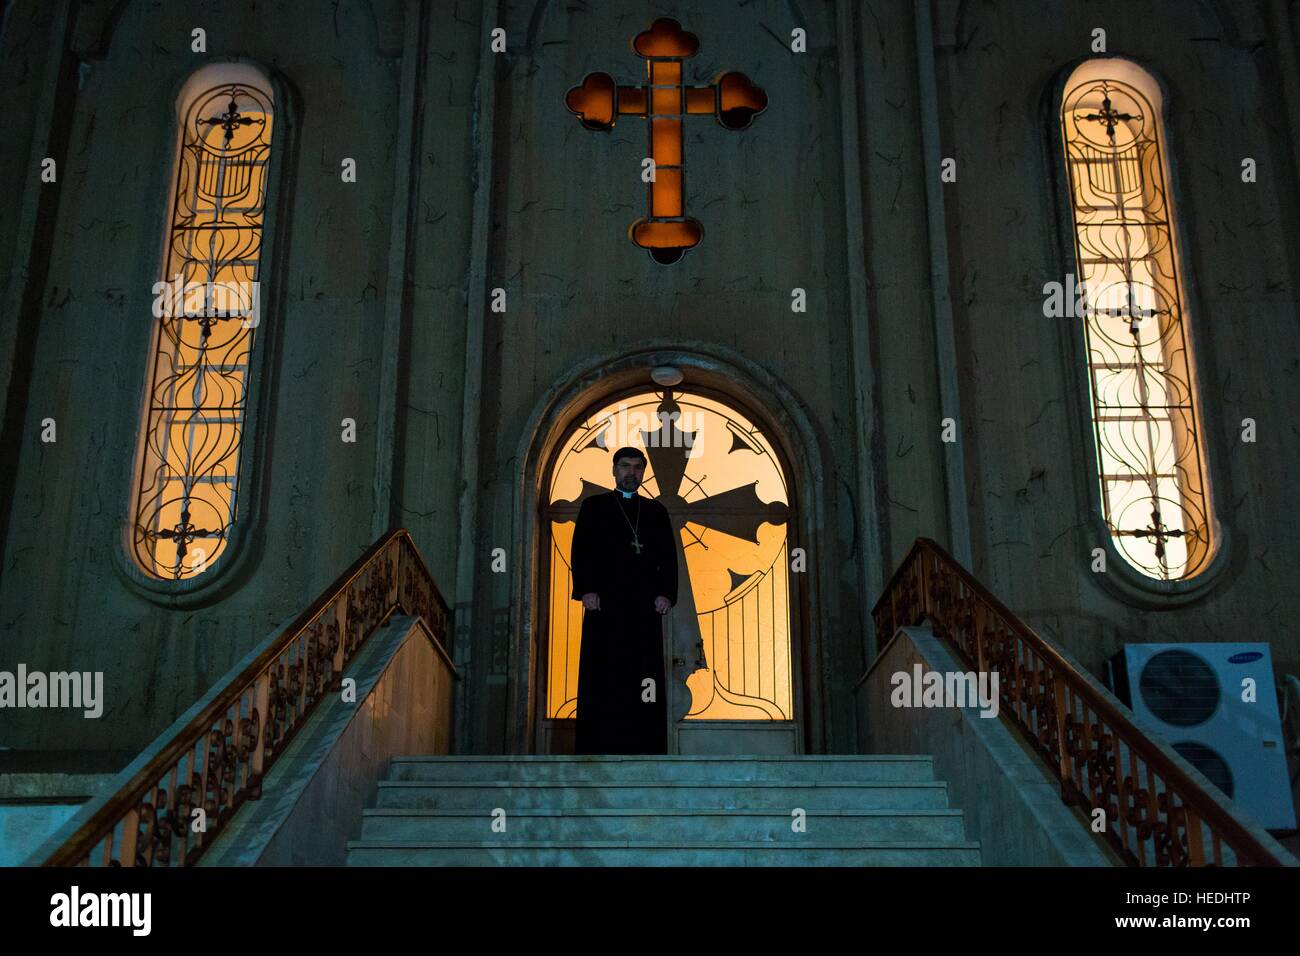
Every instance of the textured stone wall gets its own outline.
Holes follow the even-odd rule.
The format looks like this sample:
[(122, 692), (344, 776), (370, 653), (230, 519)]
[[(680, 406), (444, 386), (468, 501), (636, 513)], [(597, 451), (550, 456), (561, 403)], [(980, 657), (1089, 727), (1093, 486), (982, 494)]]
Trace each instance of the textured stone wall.
[[(959, 158), (959, 181), (948, 187), (955, 316), (959, 339), (976, 575), (1032, 626), (1061, 641), (1092, 670), (1125, 642), (1270, 641), (1278, 671), (1300, 667), (1300, 644), (1289, 624), (1300, 611), (1300, 592), (1291, 585), (1300, 569), (1292, 502), (1300, 454), (1293, 420), (1300, 402), (1297, 357), (1297, 220), (1294, 136), (1287, 105), (1296, 102), (1295, 76), (1280, 65), (1294, 58), (1295, 35), (1273, 18), (1280, 4), (1174, 3), (1132, 4), (991, 4), (941, 3), (938, 58), (944, 148)], [(1143, 609), (1113, 595), (1089, 569), (1088, 505), (1097, 499), (1095, 476), (1079, 465), (1090, 437), (1086, 393), (1076, 387), (1072, 362), (1082, 354), (1078, 321), (1042, 317), (1042, 285), (1075, 270), (1059, 151), (1059, 91), (1065, 72), (1089, 54), (1094, 27), (1107, 30), (1107, 53), (1135, 59), (1164, 84), (1173, 205), (1183, 253), (1184, 314), (1192, 335), (1215, 511), (1227, 534), (1226, 565), (1206, 597), (1183, 607)], [(1248, 417), (1257, 421), (1258, 442), (1241, 442), (1241, 422)], [(1259, 181), (1242, 183), (1241, 161), (1255, 158)]]
[[(47, 285), (21, 320), (36, 329), (30, 352), (12, 351), (5, 360), (33, 370), (26, 394), (8, 396), (4, 464), (11, 495), (0, 585), (0, 668), (103, 670), (107, 700), (103, 718), (86, 721), (63, 712), (6, 711), (0, 746), (138, 750), (273, 627), (306, 607), (390, 522), (387, 497), (376, 499), (376, 468), (382, 335), (391, 301), (389, 278), (394, 208), (406, 208), (409, 197), (393, 195), (397, 169), (412, 158), (397, 154), (403, 24), (400, 4), (297, 4), (72, 4), (67, 68), (77, 77), (51, 122), (67, 125), (69, 142), (56, 185), (43, 186), (6, 143), (2, 154), (20, 189), (6, 193), (5, 206), (40, 188), (59, 191), (51, 246), (31, 253), (50, 260)], [(212, 605), (177, 610), (139, 596), (126, 586), (111, 557), (130, 506), (130, 485), (151, 326), (152, 283), (157, 279), (175, 144), (174, 96), (190, 71), (235, 54), (260, 64), (277, 82), (274, 195), (285, 206), (263, 253), (264, 281), (272, 288), (257, 349), (268, 348), (266, 454), (251, 464), (262, 488), (241, 487), (242, 506), (261, 494), (263, 518), (250, 541), (254, 563), (231, 593)], [(465, 191), (470, 96), (475, 52), (453, 29), (424, 24), (429, 40), (417, 49), (446, 74), (432, 82), (416, 121), (433, 136), (417, 161), (442, 177), (426, 177), (406, 310), (412, 315), (406, 346), (435, 364), (417, 363), (412, 374), (429, 386), (416, 404), (428, 409), (443, 388), (460, 403), (446, 329), (463, 327), (462, 281), (468, 230), (457, 202)], [(37, 68), (49, 37), (19, 29), (29, 20), (58, 19), (60, 4), (17, 3), (10, 15), (4, 42), (23, 41), (25, 58), (5, 59), (6, 80)], [(440, 487), (419, 486), (405, 503), (416, 509), (455, 494), (455, 445), (438, 450)], [(437, 535), (420, 535), (440, 581), (452, 565)], [(40, 421), (50, 416), (58, 422), (57, 444), (39, 442)], [(191, 29), (207, 30), (208, 56), (190, 52)], [(357, 182), (341, 181), (342, 158), (357, 160)], [(357, 422), (356, 444), (340, 441), (344, 417)]]
[[(0, 76), (16, 96), (14, 134), (0, 143), (0, 168), (15, 185), (0, 198), (0, 224), (18, 235), (3, 251), (4, 535), (0, 579), (0, 668), (104, 670), (110, 700), (101, 720), (5, 712), (0, 747), (139, 749), (272, 627), (300, 610), (389, 525), (409, 527), (458, 617), (458, 747), (483, 752), (525, 749), (539, 639), (519, 575), (536, 557), (526, 529), (548, 406), (559, 394), (601, 396), (600, 365), (649, 347), (685, 356), (728, 356), (781, 386), (751, 395), (769, 422), (806, 418), (820, 480), (798, 487), (823, 617), (807, 656), (809, 740), (828, 751), (854, 748), (852, 689), (875, 646), (864, 626), (881, 584), (919, 534), (953, 547), (940, 425), (945, 377), (956, 378), (973, 570), (1013, 609), (1094, 669), (1123, 641), (1272, 639), (1281, 666), (1296, 668), (1297, 553), (1287, 477), (1298, 471), (1295, 294), (1294, 39), (1280, 5), (936, 2), (932, 13), (937, 109), (927, 112), (919, 83), (915, 7), (904, 0), (686, 3), (432, 2), (155, 4), (18, 2), (8, 12)], [(1088, 53), (1092, 27), (1107, 28), (1110, 53), (1136, 57), (1166, 83), (1171, 112), (1169, 130), (1218, 515), (1231, 534), (1227, 565), (1207, 597), (1178, 609), (1142, 610), (1101, 587), (1087, 570), (1091, 476), (1080, 464), (1088, 414), (1070, 370), (1072, 325), (1042, 318), (1042, 285), (1072, 270), (1062, 230), (1052, 97), (1061, 71)], [(263, 495), (251, 569), (219, 602), (176, 610), (127, 588), (111, 557), (126, 512), (174, 140), (173, 97), (193, 68), (232, 54), (263, 64), (285, 91), (276, 249), (280, 303), (272, 313), (264, 455), (251, 462)], [(645, 71), (629, 42), (656, 15), (676, 15), (702, 44), (685, 69), (690, 84), (739, 69), (768, 91), (769, 105), (748, 130), (731, 133), (704, 116), (687, 120), (687, 211), (704, 223), (705, 241), (674, 266), (656, 264), (625, 235), (646, 202), (638, 171), (647, 146), (640, 120), (600, 133), (584, 129), (563, 106), (564, 92), (594, 70), (634, 83)], [(944, 372), (932, 274), (950, 282), (958, 373)], [(959, 170), (936, 208), (925, 192), (939, 161), (922, 147), (927, 123)], [(64, 141), (59, 185), (42, 187), (29, 163), (36, 143)], [(1243, 416), (1260, 422), (1257, 445), (1235, 441)], [(1241, 156), (1259, 160), (1259, 183), (1239, 184)], [(209, 56), (188, 52), (194, 26), (208, 30)], [(508, 550), (512, 574), (489, 573), (494, 547)], [(506, 53), (487, 52), (490, 26), (506, 29)], [(38, 441), (45, 416), (59, 420), (58, 444)], [(341, 183), (339, 161), (357, 158), (357, 183)], [(340, 442), (341, 418), (356, 418), (359, 441)], [(807, 53), (790, 53), (792, 28), (807, 30)], [(789, 311), (793, 288), (807, 289), (807, 313)], [(488, 311), (493, 288), (506, 290), (507, 312)], [(938, 234), (949, 244), (946, 264), (929, 257)]]

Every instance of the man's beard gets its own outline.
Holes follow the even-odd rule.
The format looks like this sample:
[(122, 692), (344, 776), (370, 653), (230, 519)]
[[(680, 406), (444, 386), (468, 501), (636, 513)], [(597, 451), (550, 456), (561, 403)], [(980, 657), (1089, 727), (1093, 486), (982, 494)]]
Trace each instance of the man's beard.
[(639, 485), (635, 477), (629, 477), (619, 481), (618, 484), (619, 489), (623, 491), (636, 491)]

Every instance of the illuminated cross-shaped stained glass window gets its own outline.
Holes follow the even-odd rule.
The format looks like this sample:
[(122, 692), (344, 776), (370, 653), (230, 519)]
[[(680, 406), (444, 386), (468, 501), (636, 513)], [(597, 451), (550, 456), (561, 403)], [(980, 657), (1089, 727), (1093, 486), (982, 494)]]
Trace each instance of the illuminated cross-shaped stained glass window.
[(643, 448), (648, 460), (642, 492), (665, 505), (679, 537), (679, 599), (673, 615), (691, 615), (696, 622), (706, 665), (686, 678), (691, 700), (686, 719), (792, 720), (788, 491), (784, 472), (769, 439), (742, 412), (710, 397), (666, 391), (633, 395), (594, 411), (568, 433), (562, 444), (547, 487), (543, 511), (549, 533), (549, 633), (547, 717), (568, 718), (576, 713), (582, 605), (571, 599), (570, 551), (577, 512), (583, 498), (613, 489), (611, 452), (625, 445)]
[(1102, 512), (1117, 549), (1127, 562), (1147, 576), (1161, 580), (1189, 579), (1204, 568), (1213, 548), (1211, 513), (1194, 396), (1194, 365), (1187, 333), (1162, 137), (1159, 88), (1152, 78), (1133, 64), (1116, 58), (1085, 61), (1070, 77), (1063, 100), (1061, 120), (1069, 178), (1079, 282), (1085, 288), (1083, 315)]
[(700, 40), (671, 17), (661, 17), (634, 38), (631, 45), (638, 56), (646, 60), (646, 79), (642, 85), (619, 85), (608, 73), (592, 73), (566, 93), (565, 104), (586, 129), (609, 132), (623, 115), (647, 120), (648, 152), (646, 159), (654, 164), (647, 183), (648, 215), (633, 222), (629, 228), (630, 239), (664, 265), (676, 262), (703, 238), (702, 223), (686, 214), (686, 171), (684, 118), (709, 114), (726, 130), (743, 130), (767, 107), (767, 94), (741, 72), (723, 71), (710, 86), (688, 86), (684, 77), (685, 61), (698, 53)]

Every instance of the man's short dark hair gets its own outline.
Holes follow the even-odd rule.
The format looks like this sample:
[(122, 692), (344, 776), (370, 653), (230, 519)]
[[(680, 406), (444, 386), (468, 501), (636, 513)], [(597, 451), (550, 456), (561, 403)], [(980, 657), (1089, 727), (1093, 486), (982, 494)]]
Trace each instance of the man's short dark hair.
[(639, 449), (632, 446), (624, 446), (615, 452), (613, 458), (613, 464), (617, 465), (620, 460), (624, 458), (633, 458), (642, 461), (646, 461), (646, 455)]

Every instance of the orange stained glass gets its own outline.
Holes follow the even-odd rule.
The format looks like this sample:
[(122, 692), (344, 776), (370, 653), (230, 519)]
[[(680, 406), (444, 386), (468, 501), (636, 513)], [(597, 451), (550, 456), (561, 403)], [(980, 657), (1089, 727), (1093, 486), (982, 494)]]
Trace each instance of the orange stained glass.
[(638, 220), (630, 229), (633, 241), (639, 246), (645, 248), (664, 248), (668, 249), (689, 248), (698, 243), (702, 235), (702, 230), (696, 221), (654, 221)]
[[(182, 94), (180, 144), (162, 280), (168, 287), (156, 300), (157, 317), (138, 460), (132, 531), (132, 555), (145, 574), (162, 579), (185, 579), (202, 573), (224, 554), (237, 513), (240, 463), (249, 380), (249, 364), (258, 323), (258, 290), (272, 121), (272, 95), (264, 83), (242, 81), (248, 71), (225, 65), (197, 74)], [(221, 82), (204, 89), (197, 81), (220, 72), (241, 74), (241, 82)]]
[(691, 87), (686, 90), (686, 109), (688, 113), (694, 115), (713, 114), (717, 106), (715, 89), (711, 87)]
[(676, 119), (653, 119), (651, 123), (652, 155), (657, 167), (670, 166), (680, 166), (682, 162), (682, 123)]
[(721, 112), (725, 114), (735, 111), (745, 112), (751, 115), (760, 111), (766, 107), (767, 101), (766, 94), (743, 75), (732, 72), (721, 77), (718, 86), (718, 100)]
[(594, 127), (608, 127), (613, 125), (616, 99), (615, 85), (610, 77), (604, 74), (594, 74), (587, 77), (582, 85), (574, 88), (566, 94), (566, 105), (570, 110), (583, 116), (585, 122)]
[(1131, 62), (1116, 58), (1099, 58), (1082, 63), (1069, 78), (1062, 104), (1062, 133), (1071, 190), (1078, 282), (1086, 291), (1083, 321), (1087, 355), (1101, 509), (1117, 551), (1139, 572), (1161, 581), (1192, 577), (1204, 568), (1214, 548), (1213, 524), (1194, 390), (1194, 363), (1187, 331), (1163, 138), (1160, 89), (1151, 76)]
[(645, 115), (647, 108), (647, 97), (645, 88), (640, 86), (631, 87), (630, 86), (619, 87), (618, 93), (619, 99), (619, 113), (627, 115)]
[(657, 61), (651, 60), (648, 65), (652, 90), (652, 114), (657, 115), (680, 115), (682, 111), (683, 92), (681, 87), (682, 67), (679, 61)]
[(633, 42), (633, 46), (638, 55), (646, 58), (661, 57), (689, 57), (698, 52), (699, 46), (698, 36), (683, 29), (677, 21), (669, 17), (662, 17), (655, 20), (649, 29), (637, 35)]
[[(616, 86), (609, 74), (588, 74), (581, 84), (566, 93), (566, 105), (586, 128), (607, 131), (613, 128), (617, 116), (634, 115), (649, 119), (649, 158), (654, 161), (658, 179), (647, 188), (649, 220), (671, 220), (667, 223), (639, 221), (632, 224), (628, 231), (635, 244), (647, 250), (654, 261), (664, 264), (676, 262), (702, 239), (703, 229), (695, 220), (682, 224), (673, 221), (686, 218), (684, 132), (680, 124), (687, 115), (714, 115), (721, 126), (731, 130), (745, 129), (766, 106), (767, 95), (743, 74), (732, 70), (719, 75), (714, 86), (686, 87), (683, 60), (697, 54), (700, 40), (671, 17), (660, 17), (634, 38), (633, 48), (646, 62), (645, 82), (638, 86)], [(677, 167), (678, 173), (668, 173), (663, 167)]]
[(683, 208), (682, 185), (682, 170), (675, 168), (667, 168), (659, 167), (656, 172), (656, 180), (651, 185), (651, 215), (657, 217), (673, 217), (682, 215)]
[[(575, 716), (582, 616), (581, 604), (571, 599), (570, 551), (577, 508), (583, 495), (612, 488), (610, 450), (626, 445), (644, 448), (649, 459), (642, 492), (668, 506), (681, 546), (679, 561), (685, 572), (671, 626), (687, 626), (678, 616), (689, 608), (708, 665), (686, 678), (690, 699), (687, 720), (784, 720), (793, 718), (787, 492), (785, 473), (767, 437), (741, 412), (711, 397), (675, 394), (678, 430), (694, 435), (689, 448), (664, 446), (664, 394), (649, 392), (608, 404), (574, 425), (564, 442), (547, 486), (544, 512), (549, 533), (547, 716), (561, 718)], [(664, 478), (654, 470), (655, 460), (665, 467)]]

